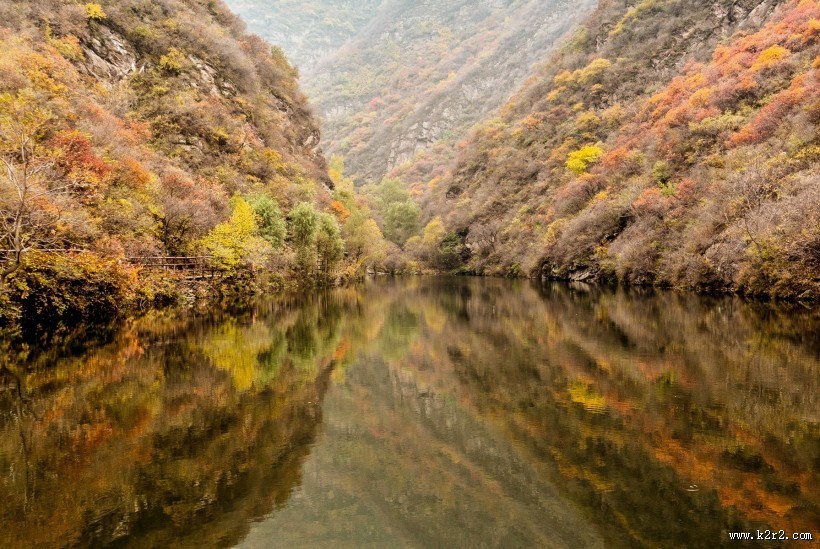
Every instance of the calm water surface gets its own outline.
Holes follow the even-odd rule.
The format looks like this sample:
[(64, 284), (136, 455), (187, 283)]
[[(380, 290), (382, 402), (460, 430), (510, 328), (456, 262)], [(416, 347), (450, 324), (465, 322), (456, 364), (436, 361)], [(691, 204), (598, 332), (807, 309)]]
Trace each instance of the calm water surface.
[(92, 343), (60, 345), (21, 353), (6, 350), (0, 358), (0, 546), (247, 547), (731, 547), (728, 532), (767, 528), (820, 535), (820, 314), (808, 309), (666, 293), (595, 290), (588, 287), (491, 280), (413, 280), (372, 282), (361, 288), (267, 302), (251, 308), (191, 318), (160, 315), (130, 324)]

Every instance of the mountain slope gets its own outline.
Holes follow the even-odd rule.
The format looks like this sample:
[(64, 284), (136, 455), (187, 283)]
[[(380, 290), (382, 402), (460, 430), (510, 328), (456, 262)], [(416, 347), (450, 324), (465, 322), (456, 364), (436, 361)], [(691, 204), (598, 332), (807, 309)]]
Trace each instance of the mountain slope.
[[(318, 126), (297, 81), (297, 74), (279, 50), (245, 31), (242, 23), (220, 2), (205, 0), (149, 2), (138, 0), (84, 4), (50, 0), (42, 2), (7, 1), (0, 4), (0, 157), (6, 169), (0, 174), (0, 279), (0, 323), (21, 308), (44, 319), (50, 314), (107, 315), (129, 303), (150, 303), (167, 292), (164, 276), (127, 266), (147, 256), (207, 256), (208, 266), (230, 277), (274, 276), (278, 280), (333, 276), (343, 254), (341, 237), (356, 231), (344, 222), (348, 216), (362, 226), (368, 215), (349, 190), (334, 191), (321, 150)], [(345, 217), (328, 214), (334, 199)], [(84, 296), (69, 307), (69, 296)], [(371, 234), (376, 245), (381, 235)]]
[(428, 219), (439, 215), (458, 242), (449, 246), (467, 269), (487, 273), (519, 273), (579, 279), (606, 278), (641, 284), (658, 284), (774, 295), (820, 296), (820, 181), (817, 168), (820, 158), (818, 77), (820, 42), (820, 4), (810, 0), (783, 2), (748, 0), (738, 2), (646, 0), (630, 6), (604, 1), (575, 35), (499, 114), (460, 145), (459, 159), (447, 176), (424, 181), (424, 171), (405, 170), (405, 178), (426, 182), (424, 200)]
[[(440, 141), (453, 139), (504, 103), (559, 38), (595, 3), (591, 0), (572, 3), (565, 0), (517, 0), (485, 2), (470, 0), (436, 3), (419, 0), (385, 0), (377, 7), (374, 2), (315, 1), (287, 8), (291, 21), (307, 21), (302, 27), (305, 33), (322, 35), (314, 44), (322, 51), (332, 44), (338, 48), (317, 60), (311, 57), (304, 71), (307, 91), (322, 114), (328, 152), (345, 156), (347, 169), (359, 184), (378, 183), (387, 172)], [(285, 21), (274, 22), (285, 5), (277, 4), (269, 19), (255, 15), (272, 6), (268, 1), (232, 0), (231, 4), (242, 13), (251, 14), (252, 28), (263, 35), (279, 38)], [(340, 45), (339, 23), (347, 13), (354, 14), (347, 29), (349, 37)], [(301, 55), (303, 45), (292, 41), (294, 50)]]
[(227, 0), (230, 7), (257, 33), (268, 41), (281, 47), (303, 74), (312, 74), (320, 61), (331, 56), (373, 20), (381, 7), (390, 0)]

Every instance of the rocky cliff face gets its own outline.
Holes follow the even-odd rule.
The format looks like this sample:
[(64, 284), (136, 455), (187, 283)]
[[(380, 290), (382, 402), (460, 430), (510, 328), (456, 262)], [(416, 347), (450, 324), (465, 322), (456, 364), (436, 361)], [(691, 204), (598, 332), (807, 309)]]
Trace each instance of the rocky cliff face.
[[(329, 177), (321, 148), (318, 124), (298, 86), (296, 72), (280, 52), (244, 30), (244, 25), (220, 2), (167, 0), (160, 5), (135, 1), (80, 5), (52, 0), (40, 2), (14, 1), (0, 3), (0, 44), (4, 52), (0, 65), (0, 94), (5, 102), (0, 125), (0, 153), (14, 163), (13, 134), (6, 130), (14, 124), (29, 124), (37, 142), (36, 152), (49, 181), (64, 181), (69, 193), (46, 192), (54, 202), (42, 206), (71, 213), (71, 223), (56, 224), (52, 236), (32, 233), (31, 238), (49, 238), (49, 248), (64, 246), (98, 249), (116, 255), (194, 253), (199, 239), (230, 214), (231, 196), (270, 196), (285, 209), (305, 199), (328, 197)], [(9, 196), (10, 177), (0, 179), (0, 208)], [(47, 119), (41, 128), (31, 121)]]
[(81, 45), (84, 57), (78, 64), (80, 71), (87, 75), (97, 79), (111, 82), (122, 79), (137, 71), (137, 55), (134, 49), (122, 35), (104, 26), (93, 27), (86, 42)]
[[(484, 2), (465, 0), (444, 3), (415, 0), (385, 0), (378, 2), (315, 1), (300, 6), (287, 6), (292, 20), (307, 20), (301, 33), (315, 33), (318, 28), (324, 29), (310, 56), (303, 52), (298, 38), (289, 38), (293, 53), (307, 62), (303, 70), (306, 89), (322, 115), (328, 152), (345, 155), (347, 168), (360, 184), (377, 183), (386, 173), (439, 142), (451, 140), (497, 109), (531, 72), (533, 65), (545, 59), (559, 38), (596, 4), (593, 0), (571, 2), (564, 0), (519, 0)], [(274, 24), (279, 5), (267, 18), (260, 15), (270, 3), (248, 0), (234, 0), (231, 5), (249, 18), (252, 29), (274, 39), (288, 33), (284, 23)], [(334, 20), (349, 12), (356, 13), (344, 32), (339, 32)], [(328, 52), (316, 56), (316, 48)]]
[[(112, 86), (158, 69), (158, 61), (137, 48), (123, 33), (102, 23), (90, 27), (88, 36), (80, 42), (82, 57), (76, 61), (76, 68), (83, 74)], [(321, 135), (316, 121), (300, 95), (293, 99), (275, 93), (269, 98), (279, 115), (280, 132), (288, 136), (287, 153), (296, 157), (307, 159), (317, 167), (308, 166), (312, 174), (327, 183), (323, 152), (320, 147)], [(218, 102), (233, 102), (242, 97), (240, 89), (242, 82), (234, 83), (233, 78), (213, 61), (207, 53), (189, 53), (178, 50), (180, 58), (178, 62), (185, 68), (175, 75), (185, 89), (193, 90)], [(179, 132), (165, 137), (201, 154), (207, 154), (200, 139), (187, 133), (186, 128), (179, 128)]]

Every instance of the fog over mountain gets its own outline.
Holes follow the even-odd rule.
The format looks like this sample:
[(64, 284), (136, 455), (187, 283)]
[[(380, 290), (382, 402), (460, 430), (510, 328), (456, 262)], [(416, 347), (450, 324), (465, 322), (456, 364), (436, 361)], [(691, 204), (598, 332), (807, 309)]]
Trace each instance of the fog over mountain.
[(284, 1), (262, 0), (232, 0), (228, 2), (247, 21), (251, 30), (281, 46), (300, 68), (305, 89), (321, 115), (327, 153), (345, 155), (348, 172), (361, 184), (376, 183), (387, 173), (438, 142), (453, 140), (467, 131), (472, 125), (492, 115), (524, 81), (536, 64), (546, 59), (561, 37), (596, 3), (591, 0), (572, 2), (564, 0), (519, 0), (430, 2), (421, 0), (343, 1), (336, 0)]

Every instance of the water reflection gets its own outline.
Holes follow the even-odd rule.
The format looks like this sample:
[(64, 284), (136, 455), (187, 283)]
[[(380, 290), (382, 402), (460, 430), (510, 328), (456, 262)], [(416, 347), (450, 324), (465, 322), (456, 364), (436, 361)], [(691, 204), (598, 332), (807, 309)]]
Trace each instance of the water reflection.
[(193, 319), (155, 317), (124, 328), (105, 344), (17, 356), (7, 353), (0, 364), (0, 546), (228, 546), (240, 543), (250, 547), (338, 545), (419, 546), (714, 546), (729, 543), (728, 532), (770, 527), (820, 536), (820, 392), (820, 317), (811, 310), (657, 292), (604, 291), (588, 287), (488, 280), (389, 281)]
[(339, 311), (350, 307), (343, 293), (293, 304), (281, 303), (239, 314), (224, 314), (190, 321), (156, 318), (125, 329), (109, 344), (72, 356), (39, 355), (33, 364), (4, 364), (5, 376), (14, 380), (0, 396), (0, 543), (3, 547), (129, 545), (138, 547), (230, 545), (245, 536), (250, 521), (284, 502), (300, 480), (300, 468), (322, 422), (321, 400), (327, 388), (342, 334)]

